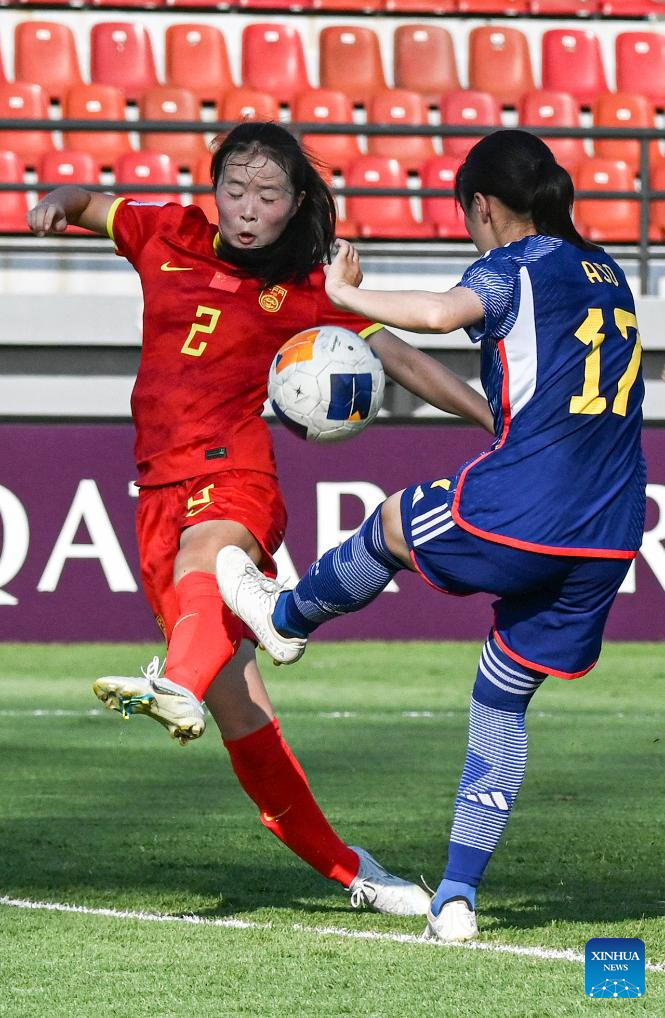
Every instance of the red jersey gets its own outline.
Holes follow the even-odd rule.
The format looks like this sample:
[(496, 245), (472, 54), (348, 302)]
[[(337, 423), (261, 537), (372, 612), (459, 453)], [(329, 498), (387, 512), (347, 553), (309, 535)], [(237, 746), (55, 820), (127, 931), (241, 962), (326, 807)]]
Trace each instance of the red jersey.
[(267, 394), (267, 376), (275, 353), (294, 333), (321, 324), (338, 324), (367, 336), (382, 326), (332, 306), (325, 292), (323, 267), (319, 265), (303, 283), (287, 282), (267, 288), (257, 279), (216, 256), (217, 229), (197, 206), (144, 204), (119, 198), (109, 212), (107, 228), (119, 254), (127, 258), (140, 275), (144, 300), (142, 357), (130, 404), (136, 428), (135, 452), (140, 485), (151, 486), (171, 483), (227, 469), (248, 469), (275, 474), (275, 462), (269, 429), (261, 416)]

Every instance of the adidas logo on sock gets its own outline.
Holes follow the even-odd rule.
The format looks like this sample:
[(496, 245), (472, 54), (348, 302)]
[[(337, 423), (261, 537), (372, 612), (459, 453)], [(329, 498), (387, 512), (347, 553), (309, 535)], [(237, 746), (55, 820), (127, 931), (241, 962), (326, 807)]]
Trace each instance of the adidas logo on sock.
[(489, 791), (476, 793), (470, 792), (464, 792), (464, 798), (469, 801), (479, 803), (479, 804), (504, 811), (509, 811), (510, 807), (504, 795), (501, 791)]

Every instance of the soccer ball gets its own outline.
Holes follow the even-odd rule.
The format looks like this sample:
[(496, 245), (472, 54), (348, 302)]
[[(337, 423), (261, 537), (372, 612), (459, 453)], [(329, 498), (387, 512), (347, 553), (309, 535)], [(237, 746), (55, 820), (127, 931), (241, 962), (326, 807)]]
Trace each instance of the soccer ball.
[(342, 440), (358, 434), (375, 418), (382, 404), (385, 378), (381, 361), (372, 351), (367, 342), (355, 333), (342, 327), (323, 325), (300, 332), (287, 341), (276, 354), (270, 369), (268, 384), (269, 401), (278, 419), (299, 437), (320, 443)]

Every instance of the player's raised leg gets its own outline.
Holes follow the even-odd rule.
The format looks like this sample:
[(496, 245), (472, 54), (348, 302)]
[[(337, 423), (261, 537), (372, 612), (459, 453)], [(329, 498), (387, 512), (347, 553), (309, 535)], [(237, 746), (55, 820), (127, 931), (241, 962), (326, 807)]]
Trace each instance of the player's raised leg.
[(124, 719), (141, 714), (151, 717), (168, 730), (169, 734), (183, 745), (203, 734), (205, 727), (205, 715), (200, 703), (187, 689), (161, 675), (159, 658), (155, 657), (139, 677), (105, 676), (93, 682), (93, 692), (107, 708), (119, 712)]
[(217, 557), (217, 577), (224, 600), (234, 612), (244, 620), (276, 663), (294, 663), (304, 652), (308, 636), (321, 624), (338, 616), (359, 610), (379, 595), (399, 570), (409, 566), (408, 550), (399, 532), (393, 526), (389, 537), (386, 530), (399, 506), (400, 494), (392, 496), (374, 511), (351, 538), (327, 552), (312, 566), (292, 591), (285, 591), (274, 581), (266, 579), (239, 548), (225, 547)]
[(509, 818), (525, 773), (527, 754), (526, 711), (531, 698), (546, 677), (544, 673), (523, 667), (507, 655), (490, 636), (482, 652), (471, 702), (467, 758), (458, 791), (449, 845), (448, 864), (442, 881), (433, 898), (424, 937), (429, 939), (447, 942), (470, 940), (478, 935), (476, 916), (476, 891)]
[(245, 639), (238, 653), (208, 691), (206, 702), (220, 730), (234, 770), (242, 787), (257, 806), (262, 824), (296, 854), (320, 873), (348, 889), (352, 907), (368, 906), (378, 911), (401, 915), (426, 915), (429, 905), (429, 896), (420, 885), (389, 874), (366, 850), (347, 846), (336, 833), (317, 803), (304, 772), (282, 733), (256, 663), (253, 646)]

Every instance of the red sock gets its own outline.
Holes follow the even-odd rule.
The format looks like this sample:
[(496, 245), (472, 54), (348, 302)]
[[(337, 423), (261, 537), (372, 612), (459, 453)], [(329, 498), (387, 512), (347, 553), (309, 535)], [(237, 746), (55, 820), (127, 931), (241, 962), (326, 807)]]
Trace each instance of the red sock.
[(335, 833), (314, 798), (304, 772), (282, 736), (278, 719), (274, 718), (270, 723), (244, 738), (223, 742), (229, 753), (234, 770), (244, 790), (259, 808), (261, 822), (295, 853), (324, 876), (348, 886), (358, 873), (359, 857)]
[(166, 677), (190, 690), (201, 702), (209, 687), (219, 672), (235, 654), (243, 636), (243, 623), (228, 608), (223, 601), (214, 575), (206, 572), (193, 572), (185, 575), (175, 587), (179, 616), (170, 638), (165, 667)]

